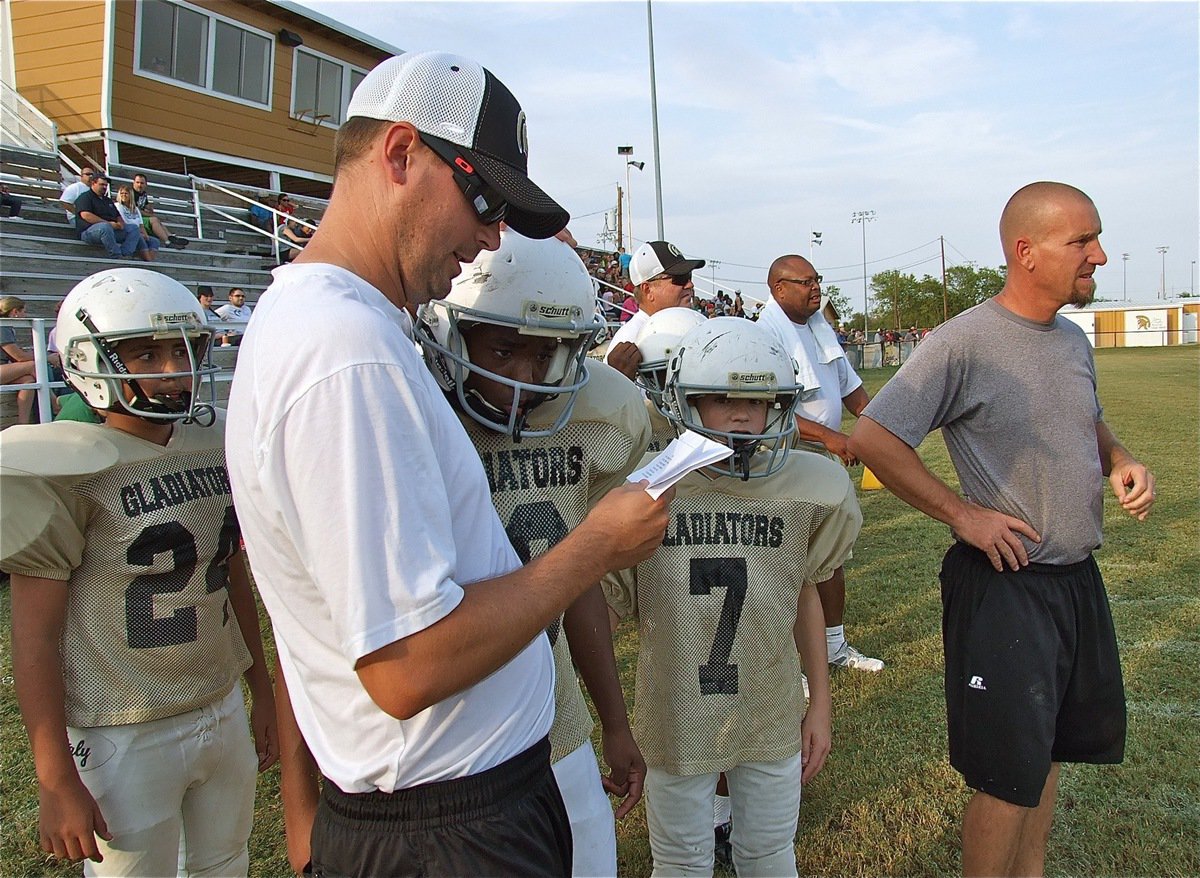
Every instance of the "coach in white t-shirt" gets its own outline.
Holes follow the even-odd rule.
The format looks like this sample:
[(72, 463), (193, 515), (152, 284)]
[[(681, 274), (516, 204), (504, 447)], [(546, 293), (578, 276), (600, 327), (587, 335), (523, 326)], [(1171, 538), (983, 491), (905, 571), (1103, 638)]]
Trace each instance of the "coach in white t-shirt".
[(289, 739), (280, 785), (288, 784), (306, 742), (324, 778), (319, 806), (288, 814), (288, 825), (312, 827), (296, 842), (308, 846), (315, 875), (569, 874), (571, 831), (548, 761), (555, 675), (546, 629), (573, 600), (610, 570), (631, 566), (649, 555), (663, 539), (670, 494), (653, 502), (639, 484), (614, 489), (556, 546), (523, 568), (495, 511), (481, 459), (413, 343), (407, 309), (446, 295), (463, 262), (498, 246), (501, 220), (528, 237), (545, 238), (563, 230), (569, 215), (527, 178), (525, 116), (514, 96), (488, 70), (461, 56), (427, 51), (394, 57), (376, 66), (356, 88), (335, 144), (335, 189), (319, 230), (294, 263), (278, 268), (248, 327), (236, 366), (227, 421), (230, 478), (251, 566), (274, 628), (280, 664), (302, 741)]
[[(791, 354), (798, 367), (797, 380), (806, 390), (796, 416), (798, 437), (814, 450), (836, 457), (848, 466), (857, 463), (848, 446), (848, 436), (840, 431), (843, 406), (857, 417), (870, 401), (858, 375), (848, 361), (834, 331), (822, 314), (821, 278), (809, 260), (797, 255), (784, 255), (775, 260), (769, 269), (768, 280), (771, 296), (761, 311), (758, 322), (773, 331)], [(844, 632), (845, 596), (844, 568), (839, 567), (830, 579), (818, 585), (825, 617), (829, 662), (836, 666), (875, 672), (882, 670), (885, 664), (879, 659), (866, 656), (846, 641)]]
[(693, 272), (706, 264), (704, 259), (687, 259), (675, 245), (662, 241), (645, 242), (636, 252), (630, 263), (630, 276), (639, 310), (622, 325), (610, 342), (605, 355), (605, 362), (633, 381), (641, 358), (636, 343), (639, 332), (651, 315), (669, 307), (691, 307), (694, 296)]

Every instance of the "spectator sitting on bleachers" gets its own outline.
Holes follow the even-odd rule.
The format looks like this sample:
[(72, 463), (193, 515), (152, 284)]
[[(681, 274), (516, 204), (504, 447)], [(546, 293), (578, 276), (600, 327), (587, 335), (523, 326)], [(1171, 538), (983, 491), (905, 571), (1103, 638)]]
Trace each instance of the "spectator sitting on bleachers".
[[(216, 313), (224, 321), (248, 322), (251, 316), (251, 306), (246, 304), (246, 293), (240, 288), (235, 287), (231, 289), (228, 295), (229, 302), (217, 309)], [(243, 336), (239, 332), (225, 334), (222, 345), (229, 346), (239, 346)]]
[(273, 210), (277, 201), (274, 196), (268, 193), (262, 193), (259, 197), (259, 203), (253, 204), (249, 207), (249, 222), (265, 232), (271, 232), (275, 227)]
[(65, 186), (59, 200), (65, 209), (68, 222), (74, 222), (76, 210), (75, 204), (80, 195), (88, 190), (96, 173), (93, 167), (85, 164), (80, 170), (78, 180)]
[(135, 205), (142, 215), (142, 224), (147, 234), (152, 234), (164, 245), (169, 245), (177, 249), (184, 249), (191, 242), (186, 238), (171, 234), (156, 214), (153, 207), (150, 203), (147, 178), (145, 174), (138, 173), (134, 175), (132, 191)]
[[(36, 382), (36, 369), (32, 352), (17, 343), (16, 328), (3, 324), (0, 328), (0, 384), (27, 384)], [(35, 394), (34, 390), (22, 390), (17, 392), (18, 424), (31, 424)], [(17, 296), (6, 296), (0, 299), (0, 318), (24, 318), (26, 314), (26, 303)], [(59, 361), (58, 354), (48, 355), (48, 363), (52, 366), (57, 366)]]
[(138, 230), (146, 247), (140, 251), (142, 258), (146, 261), (153, 261), (156, 253), (160, 246), (160, 242), (158, 238), (149, 234), (143, 222), (142, 214), (136, 205), (132, 188), (128, 185), (123, 184), (118, 188), (116, 203), (119, 214), (127, 229)]
[[(222, 323), (223, 319), (213, 308), (214, 293), (210, 285), (198, 285), (197, 290), (197, 298), (203, 312), (206, 324), (212, 325)], [(224, 335), (214, 333), (211, 344), (215, 346), (223, 343)]]
[(75, 220), (76, 230), (81, 240), (91, 245), (104, 247), (111, 258), (129, 257), (147, 248), (140, 229), (125, 224), (115, 204), (108, 195), (108, 178), (97, 172), (92, 178), (90, 188), (79, 196), (75, 203), (76, 211)]
[(622, 323), (626, 322), (635, 314), (639, 311), (639, 306), (635, 297), (632, 291), (627, 291), (626, 297), (622, 303), (623, 309), (620, 315), (620, 320)]
[(6, 184), (0, 183), (0, 205), (9, 208), (9, 217), (15, 219), (19, 219), (20, 212), (23, 202), (20, 198), (11, 194)]
[(312, 239), (313, 231), (309, 229), (293, 218), (289, 218), (280, 228), (280, 235), (290, 242), (288, 249), (281, 257), (281, 261), (285, 263), (290, 262), (299, 254), (304, 246)]
[[(284, 214), (289, 217), (296, 211), (296, 205), (286, 193), (281, 193), (278, 198), (276, 208), (279, 212)], [(280, 224), (284, 224), (281, 220)]]

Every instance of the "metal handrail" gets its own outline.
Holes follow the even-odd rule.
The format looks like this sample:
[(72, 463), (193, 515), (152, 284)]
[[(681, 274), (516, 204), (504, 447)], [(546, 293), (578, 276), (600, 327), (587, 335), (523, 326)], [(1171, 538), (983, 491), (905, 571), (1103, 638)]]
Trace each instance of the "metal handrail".
[[(17, 108), (17, 112), (13, 113), (8, 112), (0, 113), (0, 119), (15, 116), (19, 125), (18, 132), (13, 132), (0, 121), (0, 127), (4, 132), (13, 134), (17, 143), (51, 153), (57, 153), (57, 125), (21, 95), (17, 90), (6, 83), (0, 82), (0, 104), (7, 109), (13, 103)], [(20, 136), (19, 127), (26, 129), (37, 144), (32, 146)], [(41, 123), (40, 127), (30, 123), (26, 116), (31, 116), (33, 120)]]
[[(196, 190), (197, 220), (199, 225), (200, 208), (206, 209), (238, 225), (271, 239), (276, 263), (279, 259), (279, 244), (291, 248), (292, 242), (281, 236), (245, 221), (226, 212), (216, 205), (204, 204), (199, 198), (199, 189), (212, 189), (251, 205), (260, 207), (270, 212), (276, 220), (291, 220), (314, 232), (317, 226), (301, 218), (278, 210), (263, 204), (255, 198), (250, 197), (211, 180), (189, 175)], [(278, 228), (281, 222), (273, 221), (272, 228)]]

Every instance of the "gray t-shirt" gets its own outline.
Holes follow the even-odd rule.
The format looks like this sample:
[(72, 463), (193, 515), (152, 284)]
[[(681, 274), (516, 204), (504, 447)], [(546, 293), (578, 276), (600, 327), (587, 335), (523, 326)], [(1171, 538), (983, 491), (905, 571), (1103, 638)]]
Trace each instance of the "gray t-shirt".
[(3, 346), (17, 343), (17, 337), (15, 327), (4, 325), (0, 327), (0, 362), (5, 364), (15, 362), (2, 348)]
[(1083, 330), (1061, 317), (1046, 325), (1019, 317), (991, 299), (957, 316), (930, 334), (895, 376), (869, 404), (863, 413), (915, 448), (934, 429), (941, 428), (964, 495), (974, 503), (1026, 520), (1043, 538), (1039, 545), (1022, 537), (1031, 561), (1061, 565), (1082, 560), (1101, 543), (1104, 479), (1097, 445), (1096, 424), (1101, 417), (1092, 351)]

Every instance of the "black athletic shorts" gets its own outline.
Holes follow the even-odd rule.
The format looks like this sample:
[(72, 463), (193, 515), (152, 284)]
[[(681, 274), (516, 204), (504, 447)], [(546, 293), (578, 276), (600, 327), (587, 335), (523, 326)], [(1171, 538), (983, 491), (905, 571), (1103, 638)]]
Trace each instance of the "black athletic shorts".
[(959, 542), (946, 553), (941, 570), (946, 694), (950, 761), (970, 787), (1019, 806), (1037, 807), (1052, 762), (1119, 763), (1123, 758), (1126, 727), (1126, 707), (1115, 633), (1104, 585), (1093, 557), (1071, 565), (1030, 564), (1019, 571), (996, 572), (984, 553)]
[(485, 772), (459, 779), (418, 786), (390, 793), (345, 793), (325, 777), (312, 833), (312, 865), (314, 878), (384, 878), (391, 876), (570, 876), (572, 863), (572, 840), (566, 810), (550, 767), (548, 739), (544, 739), (525, 752)]

